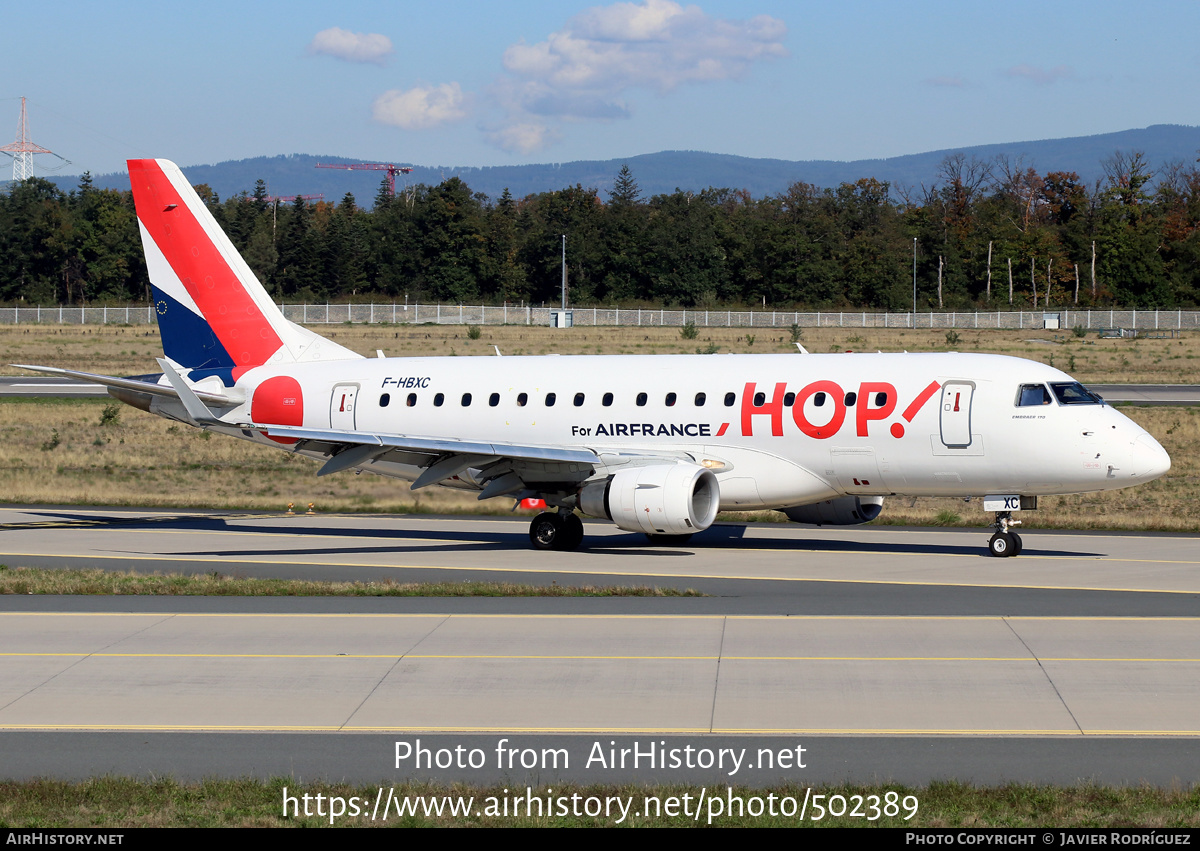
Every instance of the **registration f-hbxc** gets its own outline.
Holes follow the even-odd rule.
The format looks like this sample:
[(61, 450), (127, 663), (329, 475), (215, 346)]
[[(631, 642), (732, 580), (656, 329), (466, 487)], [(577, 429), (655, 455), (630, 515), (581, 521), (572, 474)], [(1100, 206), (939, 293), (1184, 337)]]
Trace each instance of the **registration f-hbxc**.
[(44, 368), (106, 385), (117, 399), (154, 414), (324, 461), (318, 476), (355, 469), (411, 480), (413, 489), (439, 484), (477, 492), (480, 499), (541, 497), (553, 509), (533, 519), (529, 538), (538, 549), (572, 550), (584, 540), (579, 511), (663, 543), (678, 543), (710, 526), (719, 510), (781, 509), (794, 521), (813, 524), (860, 524), (878, 517), (885, 495), (983, 497), (985, 510), (996, 512), (990, 553), (1006, 557), (1022, 551), (1013, 513), (1035, 507), (1038, 496), (1118, 489), (1158, 478), (1170, 468), (1169, 456), (1150, 435), (1061, 371), (1025, 359), (977, 354), (892, 354), (391, 358), (367, 359), (286, 320), (174, 164), (163, 160), (129, 161), (132, 188), (164, 346), (162, 374), (126, 379)]

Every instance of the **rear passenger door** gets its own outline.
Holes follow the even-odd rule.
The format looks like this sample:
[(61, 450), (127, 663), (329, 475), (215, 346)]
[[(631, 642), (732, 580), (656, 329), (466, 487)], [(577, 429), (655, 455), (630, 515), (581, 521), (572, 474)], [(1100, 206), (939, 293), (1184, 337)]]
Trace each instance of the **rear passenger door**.
[(330, 427), (334, 429), (351, 431), (356, 429), (355, 409), (357, 392), (359, 388), (359, 384), (338, 384), (334, 388), (332, 393), (330, 411)]

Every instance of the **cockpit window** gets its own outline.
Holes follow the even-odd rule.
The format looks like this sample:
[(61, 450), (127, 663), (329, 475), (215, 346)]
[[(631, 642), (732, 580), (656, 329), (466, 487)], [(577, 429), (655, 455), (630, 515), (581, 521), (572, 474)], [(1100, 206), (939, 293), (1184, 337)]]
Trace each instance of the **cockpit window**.
[(1049, 392), (1043, 384), (1025, 384), (1020, 386), (1017, 403), (1017, 407), (1025, 407), (1045, 405), (1051, 404), (1052, 400)]
[(1101, 404), (1102, 400), (1078, 382), (1052, 382), (1050, 386), (1061, 405), (1095, 404)]

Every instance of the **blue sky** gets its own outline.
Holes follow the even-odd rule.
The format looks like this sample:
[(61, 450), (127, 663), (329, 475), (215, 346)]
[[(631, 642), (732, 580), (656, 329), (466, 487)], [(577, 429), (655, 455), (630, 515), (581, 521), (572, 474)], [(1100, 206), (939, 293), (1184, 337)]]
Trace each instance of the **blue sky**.
[(4, 15), (5, 47), (0, 54), (0, 142), (15, 138), (20, 96), (28, 96), (32, 139), (73, 161), (64, 173), (122, 171), (126, 157), (158, 156), (189, 164), (289, 153), (329, 154), (426, 165), (469, 166), (618, 158), (669, 149), (689, 149), (756, 157), (851, 160), (986, 143), (1094, 134), (1162, 123), (1200, 125), (1200, 2), (1126, 2), (803, 2), (703, 0), (696, 4), (651, 0), (627, 3), (506, 2), (345, 2), (67, 3), (12, 4)]

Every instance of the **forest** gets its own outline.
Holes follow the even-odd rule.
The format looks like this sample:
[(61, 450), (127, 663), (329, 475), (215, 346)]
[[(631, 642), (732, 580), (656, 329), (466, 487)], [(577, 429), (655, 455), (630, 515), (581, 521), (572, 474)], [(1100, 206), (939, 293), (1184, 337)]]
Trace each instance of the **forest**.
[[(1074, 172), (1039, 173), (1019, 160), (982, 161), (959, 154), (944, 159), (931, 186), (897, 187), (868, 177), (830, 189), (797, 182), (781, 194), (756, 199), (742, 189), (714, 188), (644, 197), (627, 166), (604, 191), (580, 185), (519, 198), (475, 193), (459, 178), (401, 188), (393, 198), (383, 185), (369, 208), (348, 194), (338, 201), (274, 201), (262, 184), (223, 201), (205, 184), (195, 189), (273, 297), (280, 302), (361, 300), (496, 304), (558, 302), (565, 234), (571, 303), (577, 305), (905, 310), (911, 307), (915, 255), (919, 310), (1061, 306), (1165, 308), (1200, 306), (1200, 167), (1179, 162), (1152, 168), (1142, 153), (1118, 152), (1104, 162), (1104, 177), (1088, 187)], [(69, 194), (36, 177), (0, 192), (0, 303), (34, 305), (145, 302), (151, 296), (130, 192), (96, 189), (87, 174)]]

